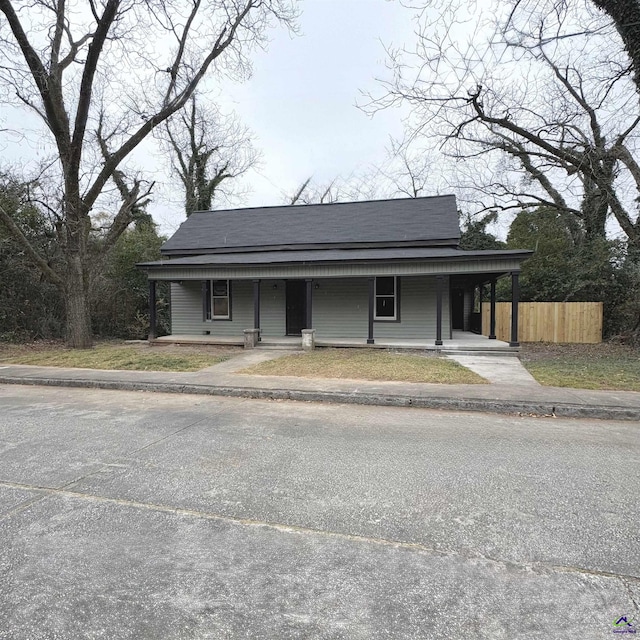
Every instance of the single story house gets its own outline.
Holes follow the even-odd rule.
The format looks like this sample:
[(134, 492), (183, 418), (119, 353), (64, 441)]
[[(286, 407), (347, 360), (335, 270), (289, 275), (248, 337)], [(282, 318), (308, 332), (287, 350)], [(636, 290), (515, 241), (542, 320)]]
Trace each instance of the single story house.
[(147, 272), (150, 284), (151, 339), (155, 338), (156, 281), (170, 281), (171, 328), (173, 336), (200, 336), (203, 341), (236, 338), (250, 347), (269, 337), (302, 336), (307, 341), (339, 344), (341, 340), (373, 345), (377, 341), (427, 341), (437, 347), (455, 331), (468, 331), (473, 328), (473, 291), (479, 284), (491, 285), (492, 326), (489, 339), (495, 338), (495, 284), (498, 277), (510, 276), (512, 283), (513, 320), (510, 346), (518, 346), (518, 276), (522, 262), (529, 257), (531, 251), (509, 250), (466, 251), (459, 248), (460, 232), (455, 196), (447, 195), (430, 197), (193, 212), (161, 249), (162, 260), (138, 265)]

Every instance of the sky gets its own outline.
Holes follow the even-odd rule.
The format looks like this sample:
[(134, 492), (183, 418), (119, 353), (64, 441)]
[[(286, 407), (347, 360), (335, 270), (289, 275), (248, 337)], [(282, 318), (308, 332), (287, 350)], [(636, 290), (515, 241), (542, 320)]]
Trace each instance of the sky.
[[(413, 39), (413, 12), (394, 0), (302, 0), (298, 35), (292, 35), (282, 28), (271, 30), (268, 50), (253, 53), (253, 76), (242, 84), (226, 82), (219, 89), (220, 101), (224, 108), (231, 108), (255, 134), (255, 143), (262, 155), (260, 166), (246, 177), (245, 184), (249, 190), (240, 205), (247, 206), (279, 205), (309, 176), (322, 185), (339, 176), (347, 177), (371, 166), (384, 162), (390, 136), (402, 137), (401, 112), (395, 108), (369, 117), (355, 105), (366, 101), (361, 92), (380, 90), (376, 79), (387, 75), (385, 46), (410, 45)], [(165, 196), (164, 202), (156, 202), (150, 210), (165, 232), (174, 229), (184, 219), (179, 188), (176, 184)]]

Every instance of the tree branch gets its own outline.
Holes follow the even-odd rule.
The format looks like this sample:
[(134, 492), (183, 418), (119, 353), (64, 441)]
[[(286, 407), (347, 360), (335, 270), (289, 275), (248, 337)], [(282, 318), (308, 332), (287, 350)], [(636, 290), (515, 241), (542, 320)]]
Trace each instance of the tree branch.
[(68, 170), (75, 176), (79, 170), (88, 115), (91, 102), (94, 78), (101, 53), (110, 29), (116, 17), (121, 0), (107, 0), (102, 16), (99, 21), (89, 48), (83, 71), (77, 107), (73, 134), (71, 142), (70, 166)]
[(65, 155), (69, 147), (69, 130), (67, 114), (64, 108), (57, 108), (64, 105), (60, 85), (51, 81), (52, 79), (48, 74), (40, 58), (30, 43), (10, 0), (0, 0), (0, 10), (6, 17), (14, 37), (23, 55), (42, 98), (46, 116), (45, 121), (52, 131), (61, 155)]
[(117, 150), (110, 154), (92, 185), (85, 194), (84, 201), (85, 206), (89, 211), (110, 177), (119, 165), (140, 143), (152, 131), (184, 106), (196, 89), (200, 81), (213, 61), (221, 55), (232, 43), (238, 29), (251, 8), (256, 4), (256, 0), (248, 0), (242, 11), (238, 13), (230, 27), (225, 27), (219, 35), (213, 47), (184, 89), (176, 96), (172, 98), (167, 94), (163, 107), (151, 117), (120, 146)]
[(0, 220), (5, 226), (14, 239), (20, 244), (27, 255), (34, 265), (38, 267), (45, 277), (61, 289), (64, 290), (65, 282), (34, 249), (29, 241), (10, 215), (6, 211), (0, 204)]

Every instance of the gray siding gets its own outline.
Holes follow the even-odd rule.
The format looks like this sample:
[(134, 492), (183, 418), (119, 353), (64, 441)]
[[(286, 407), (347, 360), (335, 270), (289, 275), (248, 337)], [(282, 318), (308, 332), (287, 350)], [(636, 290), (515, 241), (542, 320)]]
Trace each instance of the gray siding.
[[(346, 338), (359, 338), (366, 339), (368, 331), (368, 282), (366, 278), (340, 279), (318, 280), (319, 289), (314, 289), (313, 308), (313, 322), (317, 339)], [(374, 338), (387, 339), (435, 339), (436, 331), (436, 282), (434, 277), (401, 277), (400, 282), (400, 322), (374, 321)], [(443, 338), (448, 338), (450, 334), (449, 309), (449, 279), (445, 277), (443, 284)]]
[(323, 279), (317, 281), (319, 288), (313, 290), (312, 320), (317, 339), (341, 338), (367, 338), (368, 326), (368, 280), (363, 277), (353, 279)]
[(285, 298), (285, 280), (262, 280), (261, 285), (260, 316), (261, 331), (263, 336), (280, 337), (285, 335), (286, 331)]
[[(432, 277), (401, 277), (400, 293), (401, 313), (399, 323), (379, 322), (374, 322), (374, 338), (436, 339), (436, 279)], [(449, 277), (444, 277), (442, 285), (443, 289), (442, 316), (442, 339), (449, 339), (450, 332)]]
[(201, 335), (204, 331), (204, 325), (202, 318), (201, 283), (198, 281), (186, 281), (181, 284), (175, 283), (171, 283), (171, 292), (170, 296), (171, 308), (171, 330), (173, 335)]
[(253, 328), (253, 312), (252, 281), (233, 281), (231, 285), (232, 301), (232, 320), (211, 320), (203, 321), (203, 313), (201, 281), (185, 281), (181, 284), (171, 283), (171, 303), (172, 335), (202, 335), (208, 331), (213, 335), (220, 336), (243, 336), (243, 329)]
[[(315, 281), (319, 288), (313, 288), (313, 324), (318, 339), (345, 338), (366, 339), (368, 331), (368, 282), (366, 278), (347, 279), (323, 279)], [(201, 335), (207, 331), (216, 336), (242, 336), (243, 330), (253, 327), (253, 284), (250, 280), (232, 281), (232, 321), (202, 321), (201, 283), (197, 281), (185, 281), (181, 284), (171, 283), (172, 334), (177, 335)], [(435, 311), (436, 307), (435, 278), (425, 276), (401, 277), (400, 290), (400, 322), (375, 321), (374, 326), (374, 338), (387, 339), (435, 339), (436, 327)], [(285, 300), (285, 282), (281, 280), (263, 280), (261, 284), (261, 327), (263, 336), (284, 336), (286, 331)], [(446, 276), (443, 285), (443, 339), (450, 336), (449, 308), (449, 284)]]
[[(177, 335), (201, 335), (208, 331), (213, 335), (242, 337), (244, 329), (254, 328), (253, 283), (249, 280), (236, 280), (231, 283), (232, 301), (232, 320), (202, 320), (202, 300), (201, 281), (184, 281), (180, 284), (171, 283), (171, 306), (172, 334)], [(283, 336), (285, 332), (285, 281), (261, 281), (261, 321), (263, 336)]]

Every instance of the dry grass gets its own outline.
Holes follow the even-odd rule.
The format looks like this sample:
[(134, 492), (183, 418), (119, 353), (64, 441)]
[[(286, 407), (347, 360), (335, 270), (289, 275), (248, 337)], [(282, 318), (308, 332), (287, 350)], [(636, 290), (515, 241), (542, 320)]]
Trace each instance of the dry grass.
[(145, 344), (126, 344), (122, 341), (98, 342), (92, 349), (82, 350), (67, 349), (61, 342), (39, 342), (20, 345), (0, 344), (0, 364), (26, 364), (30, 365), (111, 370), (169, 371), (178, 372), (193, 372), (216, 364), (228, 359), (242, 350), (229, 347), (181, 347), (173, 346), (151, 347)]
[(529, 343), (522, 345), (521, 360), (530, 373), (543, 385), (552, 386), (602, 390), (617, 390), (640, 391), (640, 350), (624, 345), (608, 343), (594, 344), (563, 344)]
[(376, 381), (393, 381), (456, 384), (484, 384), (486, 380), (455, 362), (436, 356), (399, 353), (385, 350), (363, 349), (340, 349), (328, 348), (302, 354), (296, 354), (265, 362), (241, 371), (241, 373), (253, 375), (269, 375), (320, 378), (354, 379)]

